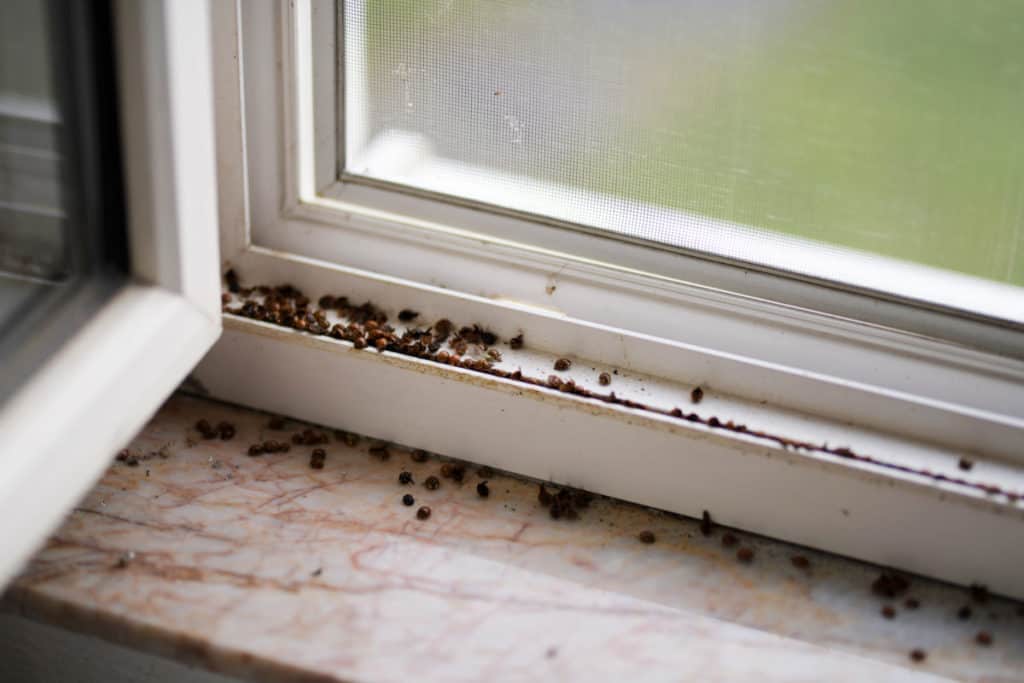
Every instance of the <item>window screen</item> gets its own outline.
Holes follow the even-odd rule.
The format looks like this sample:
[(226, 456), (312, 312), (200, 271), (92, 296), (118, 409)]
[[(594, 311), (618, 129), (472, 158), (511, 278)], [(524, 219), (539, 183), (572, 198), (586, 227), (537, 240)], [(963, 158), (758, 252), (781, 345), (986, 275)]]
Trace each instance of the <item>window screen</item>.
[(836, 254), (856, 254), (864, 263), (911, 262), (1017, 286), (1024, 283), (1024, 5), (1016, 0), (980, 2), (938, 1), (923, 3), (870, 0), (689, 1), (531, 0), (480, 2), (457, 0), (343, 2), (345, 169), (349, 173), (544, 216), (642, 240), (798, 270), (802, 263), (779, 255), (798, 245), (809, 269)]

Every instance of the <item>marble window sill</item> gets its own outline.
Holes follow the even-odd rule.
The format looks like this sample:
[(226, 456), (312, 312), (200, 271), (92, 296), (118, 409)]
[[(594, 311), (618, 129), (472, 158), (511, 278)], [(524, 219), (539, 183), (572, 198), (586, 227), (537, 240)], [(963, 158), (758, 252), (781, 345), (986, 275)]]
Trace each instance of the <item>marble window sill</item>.
[[(931, 680), (1018, 681), (1024, 664), (1024, 615), (1019, 604), (995, 597), (977, 603), (966, 590), (915, 577), (899, 598), (885, 601), (870, 590), (881, 569), (734, 531), (738, 545), (723, 546), (724, 528), (702, 535), (698, 522), (599, 497), (576, 521), (554, 520), (537, 500), (537, 483), (499, 474), (489, 478), (490, 497), (477, 496), (478, 470), (471, 466), (461, 486), (443, 478), (441, 488), (430, 492), (421, 483), (441, 468), (438, 459), (413, 463), (407, 450), (394, 448), (386, 461), (368, 454), (366, 439), (354, 449), (332, 438), (323, 470), (309, 468), (309, 446), (292, 446), (289, 453), (248, 457), (248, 445), (266, 439), (288, 440), (295, 429), (270, 431), (265, 414), (190, 397), (174, 396), (131, 445), (137, 465), (116, 461), (6, 592), (4, 607), (33, 619), (239, 678), (330, 681), (591, 680)], [(200, 419), (233, 422), (238, 434), (231, 440), (201, 440), (192, 426)], [(412, 473), (416, 484), (402, 487), (396, 479), (404, 468)], [(736, 560), (740, 546), (755, 552), (749, 565)], [(647, 546), (636, 539), (641, 531), (652, 531), (657, 541)], [(908, 658), (915, 647), (928, 653), (920, 664)], [(420, 504), (432, 508), (429, 520), (416, 519)], [(975, 642), (980, 630), (993, 636), (988, 647)], [(793, 565), (797, 554), (810, 560), (807, 570)], [(400, 502), (406, 492), (417, 498), (412, 508)], [(964, 605), (972, 610), (969, 620), (956, 617)], [(886, 604), (896, 611), (890, 620), (880, 613)]]

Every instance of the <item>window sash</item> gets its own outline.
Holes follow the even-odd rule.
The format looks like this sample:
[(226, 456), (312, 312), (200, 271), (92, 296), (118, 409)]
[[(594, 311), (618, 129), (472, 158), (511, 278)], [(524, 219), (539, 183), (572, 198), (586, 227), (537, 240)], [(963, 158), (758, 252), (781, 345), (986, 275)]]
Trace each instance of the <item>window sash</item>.
[(6, 550), (0, 562), (0, 585), (4, 585), (109, 465), (116, 451), (132, 438), (209, 349), (220, 333), (213, 105), (210, 60), (210, 6), (205, 0), (167, 3), (137, 3), (127, 0), (114, 4), (120, 101), (121, 142), (125, 160), (131, 278), (0, 407), (0, 434), (5, 454), (0, 479), (0, 515)]

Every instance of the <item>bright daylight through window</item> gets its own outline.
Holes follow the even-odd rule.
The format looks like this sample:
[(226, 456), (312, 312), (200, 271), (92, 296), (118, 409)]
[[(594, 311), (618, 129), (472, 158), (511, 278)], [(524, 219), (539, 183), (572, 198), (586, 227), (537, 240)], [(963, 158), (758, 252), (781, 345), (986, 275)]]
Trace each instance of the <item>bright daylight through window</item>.
[[(1024, 141), (1019, 132), (1024, 110), (1024, 7), (1014, 1), (975, 3), (807, 2), (651, 2), (626, 4), (604, 0), (510, 0), (482, 3), (459, 0), (343, 2), (344, 171), (357, 182), (360, 177), (509, 209), (614, 234), (1010, 319), (1024, 283)], [(991, 296), (1007, 304), (983, 308)]]

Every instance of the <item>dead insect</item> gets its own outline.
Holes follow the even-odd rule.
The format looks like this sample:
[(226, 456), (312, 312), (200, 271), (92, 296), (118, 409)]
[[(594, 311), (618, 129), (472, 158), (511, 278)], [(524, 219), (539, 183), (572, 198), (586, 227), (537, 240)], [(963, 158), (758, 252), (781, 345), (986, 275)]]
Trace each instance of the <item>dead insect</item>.
[(128, 457), (130, 453), (128, 449), (121, 449), (116, 456), (116, 461), (125, 461)]
[(212, 439), (216, 437), (217, 433), (207, 420), (201, 418), (195, 425), (196, 429), (204, 439)]
[(346, 446), (351, 447), (356, 447), (359, 443), (360, 439), (359, 435), (348, 432), (345, 432), (342, 439)]
[(972, 615), (972, 611), (970, 607), (965, 605), (960, 608), (957, 612), (957, 618), (961, 620), (968, 620)]
[(402, 309), (398, 315), (398, 319), (402, 322), (409, 322), (415, 319), (419, 316), (419, 312), (409, 309)]
[(911, 660), (915, 662), (922, 662), (926, 657), (926, 652), (921, 649), (913, 649), (909, 654)]
[(452, 480), (460, 484), (463, 481), (465, 473), (465, 467), (462, 465), (454, 463), (444, 463), (441, 468), (441, 476)]
[(310, 467), (314, 469), (322, 469), (324, 466), (326, 455), (325, 449), (317, 448), (312, 451), (310, 459)]
[(433, 325), (433, 329), (436, 335), (442, 340), (446, 338), (452, 333), (454, 326), (450, 320), (446, 319), (440, 319)]
[(411, 473), (407, 471), (403, 471), (399, 474), (398, 481), (401, 485), (408, 485), (413, 484), (413, 477)]
[(902, 594), (906, 592), (910, 586), (910, 582), (904, 577), (898, 574), (891, 572), (883, 572), (872, 584), (871, 589), (875, 594), (883, 597), (892, 598)]
[(810, 565), (810, 561), (805, 556), (800, 555), (791, 557), (791, 562), (793, 566), (799, 569), (809, 569)]
[(248, 455), (252, 457), (261, 455), (264, 451), (262, 445), (258, 444), (252, 444), (248, 449)]
[(336, 307), (336, 301), (334, 297), (330, 295), (324, 295), (319, 299), (318, 303), (321, 308), (326, 309), (331, 309)]
[(231, 295), (227, 293), (223, 293), (221, 297), (222, 304), (228, 304), (232, 301), (232, 297)]
[(691, 401), (695, 404), (700, 403), (704, 395), (702, 388), (698, 386), (694, 388), (691, 392)]
[(375, 444), (369, 448), (369, 454), (378, 458), (383, 461), (390, 459), (390, 453), (385, 444)]
[(649, 530), (644, 530), (637, 535), (637, 539), (642, 543), (647, 544), (651, 544), (655, 543), (656, 539), (654, 533)]
[(480, 477), (484, 479), (488, 479), (493, 478), (495, 474), (493, 469), (487, 466), (483, 466), (478, 469), (477, 473)]
[(958, 465), (961, 470), (968, 471), (972, 469), (974, 464), (973, 461), (966, 458), (960, 458)]
[(403, 504), (407, 506), (412, 506), (415, 502), (414, 497), (410, 494), (405, 494), (402, 498)]
[(509, 340), (509, 347), (514, 350), (522, 349), (523, 345), (523, 334), (521, 333), (514, 337)]
[(735, 546), (738, 542), (738, 538), (734, 534), (730, 533), (725, 533), (722, 538), (722, 545), (725, 547), (731, 547)]
[(986, 631), (979, 631), (975, 637), (976, 642), (980, 645), (984, 646), (988, 646), (992, 644), (993, 639), (990, 633)]
[(581, 490), (577, 490), (573, 496), (572, 502), (577, 508), (584, 509), (588, 508), (594, 497), (591, 493)]
[(440, 480), (435, 476), (432, 475), (427, 477), (423, 484), (426, 489), (431, 490), (435, 490), (439, 488), (440, 484)]
[(547, 385), (552, 388), (559, 389), (562, 385), (562, 380), (556, 375), (550, 375), (547, 379)]
[(234, 426), (228, 422), (222, 421), (217, 426), (217, 432), (222, 440), (229, 440), (233, 438), (236, 432)]
[(383, 337), (379, 337), (374, 343), (375, 348), (379, 351), (383, 351), (387, 348), (388, 344), (388, 340)]
[(738, 560), (743, 563), (749, 564), (753, 561), (754, 557), (754, 552), (751, 548), (747, 547), (743, 547), (738, 550), (736, 555)]
[(460, 338), (454, 338), (449, 343), (450, 349), (451, 347), (455, 355), (460, 356), (465, 355), (468, 350), (468, 343), (464, 340)]
[(917, 599), (913, 598), (909, 598), (904, 601), (904, 606), (908, 609), (914, 610), (920, 607), (920, 603)]
[(429, 454), (424, 450), (420, 449), (416, 449), (411, 452), (410, 457), (413, 461), (419, 463), (426, 462), (429, 458)]
[(431, 509), (427, 506), (421, 506), (417, 511), (417, 518), (421, 520), (425, 520), (429, 518), (431, 514)]
[(279, 416), (272, 416), (268, 422), (268, 428), (272, 430), (282, 430), (286, 427), (285, 419)]
[(539, 484), (538, 500), (542, 505), (547, 506), (552, 504), (553, 498), (551, 494), (547, 491), (543, 484)]
[(970, 585), (969, 589), (971, 597), (976, 603), (984, 604), (988, 602), (989, 598), (989, 592), (986, 586), (976, 583)]
[(571, 365), (571, 361), (566, 358), (560, 358), (555, 361), (554, 366), (555, 371), (566, 371), (570, 369)]
[(493, 361), (498, 362), (502, 361), (502, 354), (496, 349), (491, 348), (487, 352), (487, 356)]
[(705, 536), (711, 536), (713, 529), (713, 525), (710, 514), (707, 510), (703, 510), (702, 517), (700, 524), (700, 531)]
[(479, 496), (485, 498), (489, 496), (490, 491), (486, 481), (482, 481), (476, 485), (476, 490)]
[(228, 286), (229, 291), (233, 293), (238, 293), (240, 289), (239, 279), (237, 273), (233, 269), (229, 269), (225, 274), (225, 280)]
[(608, 386), (611, 381), (611, 375), (607, 372), (601, 372), (598, 378), (599, 384), (602, 386)]
[(882, 616), (887, 619), (892, 619), (895, 617), (896, 613), (895, 609), (890, 605), (886, 605), (882, 607), (881, 612)]
[(314, 578), (321, 576), (323, 571), (322, 568), (318, 568), (312, 572), (311, 575)]

